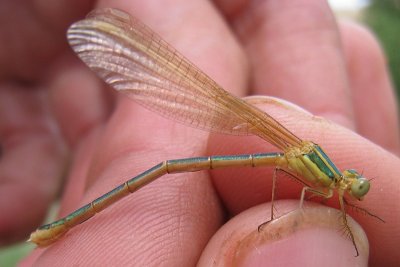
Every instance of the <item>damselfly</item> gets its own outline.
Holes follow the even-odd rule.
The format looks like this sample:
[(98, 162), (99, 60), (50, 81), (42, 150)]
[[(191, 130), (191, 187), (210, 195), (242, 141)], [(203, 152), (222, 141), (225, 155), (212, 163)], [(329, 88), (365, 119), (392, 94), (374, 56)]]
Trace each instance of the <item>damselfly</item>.
[[(339, 171), (320, 146), (310, 141), (304, 141), (292, 133), (268, 114), (247, 102), (230, 94), (176, 51), (156, 34), (140, 22), (121, 11), (113, 9), (99, 9), (89, 14), (87, 18), (72, 25), (68, 31), (68, 39), (73, 49), (83, 61), (113, 88), (124, 93), (146, 107), (174, 120), (198, 128), (227, 134), (246, 135), (257, 135), (283, 151), (282, 152), (239, 155), (200, 157), (164, 161), (136, 176), (63, 218), (39, 228), (31, 234), (30, 240), (40, 246), (46, 246), (56, 241), (71, 228), (87, 220), (120, 199), (162, 176), (169, 173), (188, 172), (234, 166), (274, 166), (292, 175), (304, 185), (300, 202), (302, 206), (306, 191), (329, 199), (337, 189), (344, 228), (348, 232), (358, 256), (358, 251), (353, 234), (348, 224), (345, 209), (346, 202), (344, 198), (345, 194), (354, 199), (361, 200), (370, 189), (370, 182), (355, 170)], [(273, 202), (276, 176), (274, 174), (272, 200)], [(275, 218), (273, 204), (271, 210), (271, 221)]]

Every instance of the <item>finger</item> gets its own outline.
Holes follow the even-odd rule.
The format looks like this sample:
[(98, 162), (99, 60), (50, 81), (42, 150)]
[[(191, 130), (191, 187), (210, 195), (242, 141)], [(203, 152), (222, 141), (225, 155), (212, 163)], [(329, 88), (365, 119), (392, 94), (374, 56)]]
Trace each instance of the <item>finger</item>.
[(246, 9), (250, 2), (249, 0), (214, 0), (213, 2), (218, 8), (222, 14), (228, 18), (228, 20), (234, 19), (239, 14), (244, 10)]
[(366, 266), (368, 262), (368, 241), (365, 234), (360, 226), (351, 220), (351, 227), (354, 233), (360, 255), (355, 258), (355, 250), (351, 241), (340, 233), (341, 226), (338, 217), (340, 213), (336, 210), (316, 205), (312, 205), (301, 210), (292, 210), (298, 208), (298, 203), (294, 201), (281, 201), (276, 203), (280, 213), (290, 212), (264, 226), (259, 233), (257, 227), (266, 220), (265, 211), (270, 209), (269, 204), (264, 204), (245, 211), (232, 219), (216, 233), (208, 244), (201, 257), (198, 266), (322, 266), (328, 264), (334, 266)]
[[(62, 216), (66, 215), (80, 206), (87, 187), (86, 180), (87, 179), (93, 154), (97, 147), (99, 138), (102, 132), (100, 127), (94, 131), (94, 129), (80, 142), (76, 146), (74, 150), (74, 156), (71, 160), (71, 165), (72, 167), (68, 174), (63, 192), (63, 197), (61, 201), (59, 214)], [(31, 266), (47, 251), (44, 249), (34, 249), (31, 254), (20, 263), (21, 266)]]
[[(223, 214), (212, 186), (206, 174), (185, 174), (162, 178), (112, 207), (69, 233), (61, 240), (49, 248), (38, 260), (40, 265), (53, 263), (60, 258), (59, 252), (63, 254), (64, 261), (77, 263), (82, 260), (92, 263), (128, 264), (134, 261), (139, 265), (143, 265), (150, 261), (174, 266), (193, 265), (196, 261), (208, 239), (221, 223)], [(206, 135), (168, 121), (144, 109), (125, 99), (121, 99), (104, 133), (97, 142), (98, 148), (93, 158), (87, 182), (90, 186), (83, 199), (81, 205), (89, 201), (136, 174), (141, 172), (163, 160), (171, 158), (204, 155), (205, 151)], [(168, 14), (182, 13), (181, 19), (188, 22), (184, 25), (196, 28), (204, 27), (195, 23), (212, 23), (216, 32), (212, 31), (215, 37), (224, 38), (226, 49), (231, 50), (229, 42), (225, 38), (229, 33), (211, 6), (205, 2), (179, 2), (167, 7), (172, 10), (158, 10), (157, 17), (154, 9), (148, 9), (152, 4), (150, 0), (145, 3), (141, 2), (140, 9), (135, 9), (135, 3), (131, 1), (129, 6), (118, 6), (123, 10), (136, 12), (149, 25), (154, 18), (168, 20)], [(197, 32), (188, 39), (177, 39), (186, 36), (180, 20), (159, 32), (174, 31), (169, 41), (174, 44), (200, 41), (200, 49), (213, 50), (213, 45), (202, 41), (206, 38)], [(230, 74), (238, 72), (237, 64), (222, 60), (223, 72), (216, 72), (215, 78), (237, 86), (235, 90), (239, 91), (244, 79), (239, 73), (230, 81), (225, 71)], [(182, 45), (181, 51), (194, 61), (199, 60), (205, 69), (209, 63), (212, 74), (214, 65), (204, 58), (207, 54)], [(72, 246), (64, 247), (63, 242), (83, 244), (81, 246)], [(196, 18), (191, 10), (196, 10)], [(215, 41), (214, 45), (221, 44)]]
[[(200, 4), (201, 1), (192, 1), (189, 3), (180, 0), (176, 0), (168, 3), (166, 8), (174, 10), (175, 14), (160, 14), (158, 9), (153, 6), (152, 1), (147, 4), (141, 3), (139, 8), (131, 8), (130, 3), (121, 3), (118, 7), (122, 10), (129, 10), (131, 14), (144, 22), (152, 29), (158, 33), (169, 43), (213, 79), (225, 89), (237, 95), (243, 95), (248, 81), (248, 63), (244, 53), (223, 19), (219, 15), (213, 6), (208, 3)], [(204, 12), (196, 12), (200, 5), (208, 12), (214, 13), (211, 18), (205, 17)], [(107, 0), (103, 0), (101, 5), (107, 6)], [(177, 27), (176, 31), (169, 31), (173, 27)], [(225, 67), (229, 67), (229, 71), (226, 71)], [(181, 26), (184, 21), (185, 27)], [(238, 77), (233, 80), (232, 77)]]
[(48, 108), (45, 104), (45, 96), (43, 91), (32, 90), (9, 84), (3, 84), (0, 93), (0, 144), (2, 152), (0, 159), (0, 246), (27, 238), (30, 231), (42, 222), (51, 201), (57, 193), (61, 180), (61, 175), (65, 166), (66, 154), (65, 147), (48, 112)]
[[(370, 241), (371, 253), (371, 260), (375, 262), (385, 262), (396, 259), (396, 252), (392, 247), (394, 243), (399, 241), (397, 237), (389, 233), (398, 230), (396, 223), (399, 219), (400, 207), (396, 204), (399, 200), (399, 187), (396, 186), (400, 170), (392, 167), (400, 165), (399, 158), (346, 129), (322, 119), (317, 119), (311, 115), (293, 108), (275, 100), (264, 101), (261, 108), (275, 118), (291, 131), (321, 145), (334, 164), (342, 171), (346, 169), (356, 169), (368, 178), (374, 178), (371, 182), (371, 190), (362, 202), (356, 202), (355, 204), (362, 207), (384, 219), (386, 223), (382, 223), (372, 217), (351, 209), (347, 211), (364, 229)], [(275, 166), (269, 168), (250, 168), (219, 170), (213, 170), (212, 175), (214, 183), (223, 203), (231, 214), (236, 214), (255, 205), (271, 200), (272, 184), (272, 173)], [(211, 154), (223, 155), (253, 153), (276, 152), (276, 148), (255, 137), (219, 137), (214, 134), (209, 143)], [(295, 182), (283, 173), (277, 173), (276, 199), (298, 199), (302, 188), (301, 184)], [(326, 202), (327, 205), (338, 208), (337, 198), (333, 197)]]
[(361, 26), (350, 22), (342, 22), (339, 24), (341, 33), (342, 39), (352, 91), (352, 95), (357, 131), (362, 135), (392, 152), (398, 154), (400, 150), (399, 128), (396, 104), (394, 92), (389, 77), (385, 58), (382, 51), (373, 35)]
[(110, 91), (103, 90), (103, 85), (93, 72), (91, 71), (72, 54), (62, 58), (53, 67), (54, 71), (49, 77), (47, 82), (49, 89), (51, 106), (61, 131), (68, 144), (71, 148), (75, 148), (78, 144), (86, 141), (86, 137), (97, 127), (106, 121), (112, 110), (116, 97), (112, 95)]
[(272, 0), (270, 1), (249, 1), (245, 8), (231, 19), (233, 25), (248, 54), (253, 72), (251, 78), (253, 93), (274, 96), (288, 100), (314, 113), (331, 119), (352, 129), (354, 120), (344, 59), (339, 36), (335, 19), (326, 1), (278, 1)]
[(35, 1), (31, 3), (25, 3), (19, 4), (13, 1), (3, 1), (0, 10), (0, 15), (4, 21), (0, 26), (0, 79), (17, 79), (25, 81), (35, 82), (39, 81), (45, 77), (49, 65), (60, 52), (67, 47), (65, 40), (65, 28), (76, 18), (87, 12), (93, 1), (91, 0), (86, 0), (82, 1), (59, 1), (55, 4), (47, 1)]

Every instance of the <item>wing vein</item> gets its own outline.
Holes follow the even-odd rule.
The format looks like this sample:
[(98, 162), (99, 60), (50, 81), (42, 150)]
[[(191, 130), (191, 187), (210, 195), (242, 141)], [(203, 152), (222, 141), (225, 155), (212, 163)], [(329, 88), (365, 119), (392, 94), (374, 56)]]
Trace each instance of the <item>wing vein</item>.
[(254, 134), (266, 140), (279, 148), (284, 149), (291, 146), (301, 146), (302, 141), (268, 114), (227, 92), (142, 23), (127, 14), (115, 9), (99, 9), (91, 13), (87, 18), (72, 25), (68, 32), (68, 39), (72, 47), (82, 60), (110, 85), (146, 107), (159, 113), (164, 116), (193, 127), (228, 134), (243, 135)]

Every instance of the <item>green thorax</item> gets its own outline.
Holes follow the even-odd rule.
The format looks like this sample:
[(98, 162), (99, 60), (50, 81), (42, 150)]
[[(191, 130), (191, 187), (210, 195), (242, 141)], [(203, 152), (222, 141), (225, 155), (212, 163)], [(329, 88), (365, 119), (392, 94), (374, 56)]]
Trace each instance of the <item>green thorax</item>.
[(337, 168), (322, 149), (320, 146), (311, 142), (303, 142), (303, 146), (300, 148), (292, 148), (286, 152), (286, 157), (288, 165), (289, 170), (294, 172), (298, 176), (304, 178), (308, 182), (310, 182), (316, 185), (329, 186), (336, 183), (342, 176), (341, 172)]

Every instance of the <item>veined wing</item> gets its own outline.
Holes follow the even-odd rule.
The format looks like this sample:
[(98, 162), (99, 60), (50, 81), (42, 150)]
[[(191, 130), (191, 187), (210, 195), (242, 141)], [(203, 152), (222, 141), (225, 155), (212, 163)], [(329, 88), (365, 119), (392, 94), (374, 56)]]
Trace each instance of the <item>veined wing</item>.
[(73, 49), (85, 63), (115, 89), (124, 93), (139, 103), (167, 117), (196, 128), (224, 133), (240, 135), (255, 134), (283, 150), (290, 146), (301, 146), (301, 140), (270, 116), (264, 112), (227, 92), (152, 31), (138, 20), (119, 10), (109, 8), (96, 10), (90, 13), (87, 18), (72, 25), (68, 31), (68, 39)]

